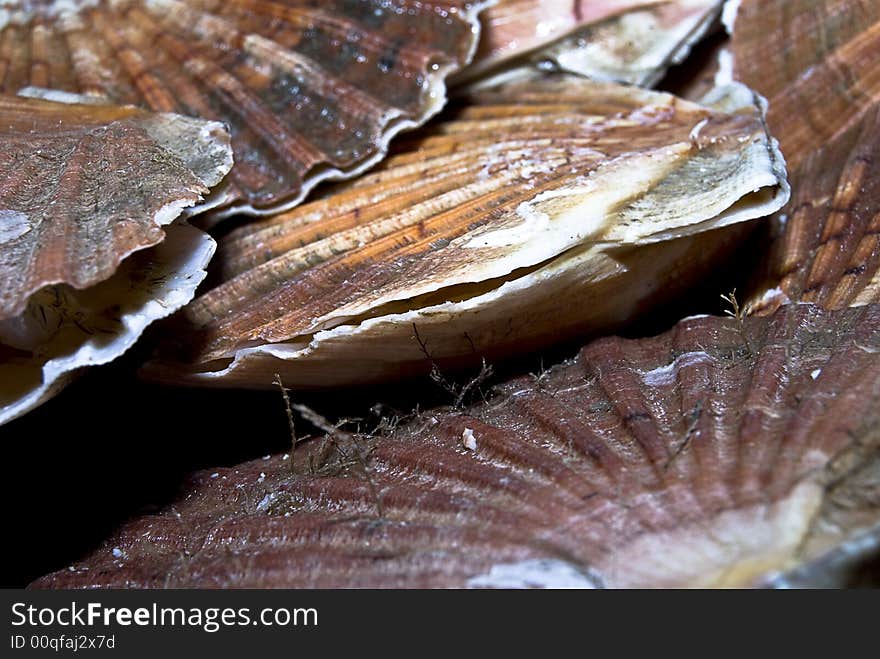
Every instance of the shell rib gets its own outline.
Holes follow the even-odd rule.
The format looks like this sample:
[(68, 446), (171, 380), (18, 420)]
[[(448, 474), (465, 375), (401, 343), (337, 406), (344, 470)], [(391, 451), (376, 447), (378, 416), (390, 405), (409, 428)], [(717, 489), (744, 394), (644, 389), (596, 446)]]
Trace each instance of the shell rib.
[(588, 3), (567, 1), (543, 2), (536, 0), (501, 0), (482, 14), (483, 34), (474, 63), (455, 79), (470, 79), (497, 69), (510, 61), (524, 58), (536, 63), (551, 63), (561, 70), (603, 80), (623, 82), (645, 86), (655, 86), (668, 67), (683, 60), (693, 46), (716, 23), (724, 0), (603, 0)]
[(876, 63), (880, 57), (880, 3), (854, 0), (747, 0), (729, 5), (728, 21), (733, 28), (734, 77), (753, 87), (769, 99), (767, 119), (772, 133), (778, 138), (789, 167), (793, 193), (790, 203), (778, 214), (766, 279), (750, 301), (754, 313), (769, 313), (788, 301), (812, 302), (832, 309), (880, 300), (880, 77)]
[(790, 305), (768, 318), (691, 317), (659, 337), (639, 340), (603, 339), (584, 348), (576, 358), (540, 375), (507, 381), (488, 401), (462, 411), (432, 410), (382, 436), (351, 435), (315, 418), (333, 434), (297, 447), (292, 468), (287, 455), (194, 474), (175, 501), (157, 514), (133, 519), (83, 561), (35, 582), (38, 587), (629, 587), (805, 585), (846, 577), (842, 557), (851, 562), (880, 543), (880, 305), (830, 312), (808, 305)]
[(434, 5), (395, 0), (61, 0), (33, 2), (0, 1), (0, 91), (13, 92), (29, 87), (89, 94), (124, 103), (225, 122), (231, 129), (236, 163), (227, 186), (218, 193), (227, 210), (266, 213), (294, 206), (320, 180), (353, 176), (381, 159), (389, 141), (398, 131), (420, 124), (443, 107), (445, 76), (469, 61), (477, 41), (479, 3), (451, 0)]
[(16, 417), (48, 398), (80, 367), (108, 362), (126, 350), (150, 322), (166, 316), (190, 300), (216, 247), (212, 239), (189, 226), (168, 226), (187, 208), (199, 202), (228, 172), (233, 162), (228, 134), (220, 124), (166, 114), (152, 114), (135, 108), (54, 103), (41, 100), (0, 96), (0, 424)]
[(276, 372), (295, 387), (321, 387), (394, 378), (427, 368), (426, 351), (436, 360), (474, 360), (480, 353), (496, 355), (560, 339), (563, 335), (608, 328), (633, 316), (651, 295), (690, 280), (693, 272), (709, 262), (724, 239), (707, 231), (767, 215), (787, 200), (783, 164), (764, 128), (755, 96), (740, 86), (718, 95), (714, 109), (653, 92), (558, 75), (476, 92), (453, 118), (433, 128), (373, 173), (293, 212), (237, 229), (221, 246), (218, 266), (225, 282), (196, 299), (169, 335), (190, 337), (186, 346), (169, 345), (145, 373), (152, 378), (227, 386), (269, 387)]

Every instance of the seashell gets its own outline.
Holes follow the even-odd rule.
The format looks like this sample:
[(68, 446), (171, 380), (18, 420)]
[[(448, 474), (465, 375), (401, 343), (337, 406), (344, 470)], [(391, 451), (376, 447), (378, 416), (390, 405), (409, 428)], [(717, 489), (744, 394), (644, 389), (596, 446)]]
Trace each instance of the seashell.
[(216, 246), (211, 238), (190, 226), (172, 223), (184, 209), (198, 203), (231, 168), (232, 156), (228, 134), (220, 124), (168, 114), (153, 114), (131, 107), (55, 103), (42, 100), (0, 96), (0, 424), (19, 416), (49, 398), (82, 367), (109, 362), (130, 347), (148, 324), (173, 312), (191, 299)]
[(743, 0), (738, 3), (730, 3), (724, 19), (733, 31), (731, 47), (734, 57), (734, 76), (737, 80), (754, 81), (754, 88), (770, 100), (767, 118), (780, 142), (787, 147), (786, 159), (793, 170), (819, 146), (827, 144), (874, 108), (880, 95), (880, 82), (874, 74), (874, 54), (878, 47), (875, 37), (880, 29), (880, 5), (854, 0)]
[(537, 0), (501, 0), (482, 14), (483, 34), (474, 63), (455, 79), (469, 79), (493, 70), (516, 59), (525, 57), (533, 62), (601, 80), (622, 82), (653, 87), (663, 76), (668, 67), (682, 61), (692, 48), (717, 22), (724, 0), (680, 0), (664, 1), (604, 0), (588, 3), (567, 1), (541, 2)]
[(487, 401), (463, 410), (434, 409), (379, 435), (352, 435), (305, 411), (330, 436), (298, 445), (294, 456), (276, 456), (193, 475), (175, 501), (157, 513), (129, 520), (97, 550), (71, 567), (38, 579), (36, 587), (624, 587), (839, 585), (848, 578), (846, 567), (876, 552), (880, 536), (880, 304), (833, 312), (808, 305), (789, 305), (770, 317), (685, 319), (664, 335), (640, 340), (602, 339), (587, 346), (573, 359), (542, 374), (506, 381)]
[(0, 91), (17, 92), (27, 86), (106, 97), (117, 102), (226, 122), (230, 128), (236, 160), (228, 185), (219, 192), (228, 212), (269, 213), (296, 205), (320, 180), (352, 176), (381, 160), (390, 139), (400, 131), (420, 124), (443, 107), (445, 76), (470, 60), (478, 35), (478, 2), (451, 0), (436, 6), (395, 0), (338, 0), (330, 2), (283, 0), (66, 0), (27, 2), (2, 0), (0, 10)]
[(793, 191), (791, 202), (775, 217), (775, 227), (766, 276), (750, 301), (753, 313), (769, 313), (788, 301), (812, 302), (832, 309), (880, 300), (880, 89), (880, 79), (876, 74), (876, 62), (880, 53), (880, 3), (851, 0), (806, 0), (757, 2), (745, 0), (731, 4), (727, 19), (733, 27), (734, 77), (752, 86), (769, 100), (767, 119), (773, 134), (778, 138), (789, 167)]
[(481, 16), (482, 33), (474, 61), (463, 75), (476, 75), (543, 48), (582, 29), (651, 3), (638, 0), (602, 0), (585, 4), (571, 0), (540, 1), (536, 0), (500, 0), (486, 9)]
[(475, 92), (454, 117), (436, 126), (370, 174), (296, 210), (236, 230), (221, 245), (218, 265), (223, 282), (190, 304), (162, 353), (143, 373), (150, 379), (222, 386), (271, 387), (276, 372), (292, 387), (321, 387), (372, 382), (426, 371), (432, 361), (457, 364), (508, 353), (620, 324), (649, 304), (692, 281), (693, 272), (710, 267), (725, 239), (708, 231), (766, 215), (783, 205), (787, 196), (783, 164), (765, 130), (753, 93), (738, 86), (717, 93), (714, 109), (653, 92), (562, 75), (517, 82)]

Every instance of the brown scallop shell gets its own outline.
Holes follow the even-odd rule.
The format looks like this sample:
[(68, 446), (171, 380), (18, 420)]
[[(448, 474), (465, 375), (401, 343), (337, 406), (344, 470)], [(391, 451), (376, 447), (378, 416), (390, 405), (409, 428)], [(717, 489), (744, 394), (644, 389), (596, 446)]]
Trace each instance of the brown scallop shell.
[(479, 2), (449, 0), (433, 5), (398, 0), (76, 0), (0, 5), (0, 91), (16, 92), (27, 86), (102, 96), (118, 102), (226, 122), (232, 134), (236, 162), (222, 201), (237, 210), (264, 213), (294, 206), (321, 179), (353, 176), (378, 161), (395, 133), (423, 122), (444, 105), (444, 77), (468, 61), (477, 43)]
[(809, 305), (789, 305), (771, 317), (686, 319), (664, 335), (642, 340), (602, 339), (584, 348), (576, 358), (541, 374), (508, 381), (486, 402), (464, 410), (431, 410), (381, 436), (352, 435), (311, 416), (332, 435), (297, 447), (292, 466), (288, 455), (195, 474), (175, 502), (158, 513), (133, 519), (83, 561), (36, 581), (38, 587), (460, 587), (526, 586), (625, 587), (803, 585), (847, 576), (841, 564), (877, 547), (880, 534), (880, 304), (832, 312)]
[(787, 198), (783, 166), (765, 129), (755, 97), (743, 87), (733, 87), (717, 97), (718, 109), (635, 88), (562, 75), (532, 79), (474, 92), (453, 118), (434, 126), (375, 172), (289, 213), (242, 227), (222, 242), (218, 256), (223, 283), (197, 298), (184, 313), (185, 324), (168, 332), (172, 341), (186, 341), (183, 355), (171, 344), (146, 372), (150, 378), (226, 386), (270, 387), (276, 372), (295, 387), (321, 387), (397, 378), (427, 368), (426, 351), (437, 361), (467, 361), (559, 340), (565, 334), (606, 329), (631, 317), (649, 301), (682, 286), (713, 259), (725, 238), (709, 231), (773, 213)]
[(596, 2), (585, 3), (574, 0), (500, 0), (485, 11), (481, 17), (482, 32), (476, 55), (470, 69), (478, 71), (494, 68), (503, 63), (539, 49), (570, 35), (577, 30), (606, 20), (646, 4), (645, 0), (600, 0)]
[(59, 103), (0, 95), (0, 365), (0, 424), (28, 410), (53, 393), (78, 367), (107, 362), (129, 347), (149, 322), (167, 315), (190, 300), (215, 247), (212, 239), (190, 227), (168, 226), (187, 208), (199, 202), (227, 173), (233, 163), (229, 137), (221, 124), (167, 114), (154, 114), (132, 107)]
[(474, 63), (457, 76), (457, 80), (474, 78), (515, 61), (529, 60), (533, 63), (551, 64), (562, 70), (598, 79), (650, 86), (656, 84), (669, 66), (683, 60), (693, 45), (715, 25), (723, 4), (723, 0), (601, 0), (587, 3), (568, 0), (501, 0), (482, 14), (483, 34)]
[(791, 201), (776, 217), (777, 226), (769, 258), (767, 277), (751, 301), (753, 312), (768, 313), (787, 301), (812, 302), (832, 309), (880, 300), (880, 81), (876, 64), (880, 57), (880, 3), (851, 0), (743, 0), (727, 18), (733, 29), (734, 76), (762, 93), (770, 101), (767, 118), (772, 134), (777, 137), (788, 164), (793, 193)]

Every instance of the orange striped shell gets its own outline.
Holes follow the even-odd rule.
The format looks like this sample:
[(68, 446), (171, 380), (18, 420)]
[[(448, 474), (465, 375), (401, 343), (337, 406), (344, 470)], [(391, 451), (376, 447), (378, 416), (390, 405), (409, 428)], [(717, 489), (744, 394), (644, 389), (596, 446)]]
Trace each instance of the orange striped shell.
[(169, 330), (164, 352), (145, 372), (150, 378), (227, 386), (269, 387), (278, 372), (294, 387), (322, 387), (390, 379), (424, 370), (429, 363), (415, 334), (419, 332), (434, 360), (459, 363), (543, 345), (578, 332), (597, 332), (623, 322), (711, 267), (726, 238), (709, 231), (769, 214), (787, 199), (784, 170), (752, 93), (739, 86), (720, 95), (714, 108), (643, 90), (564, 76), (535, 78), (475, 92), (450, 120), (437, 124), (373, 172), (291, 212), (240, 228), (222, 241), (218, 255), (219, 283), (190, 304), (179, 324)]
[(754, 88), (769, 99), (767, 121), (788, 163), (793, 194), (790, 203), (776, 215), (772, 245), (766, 261), (766, 272), (750, 303), (753, 313), (768, 313), (787, 301), (812, 302), (833, 309), (880, 300), (880, 77), (876, 63), (880, 57), (880, 3), (855, 0), (743, 0), (728, 18), (732, 28), (733, 76)]

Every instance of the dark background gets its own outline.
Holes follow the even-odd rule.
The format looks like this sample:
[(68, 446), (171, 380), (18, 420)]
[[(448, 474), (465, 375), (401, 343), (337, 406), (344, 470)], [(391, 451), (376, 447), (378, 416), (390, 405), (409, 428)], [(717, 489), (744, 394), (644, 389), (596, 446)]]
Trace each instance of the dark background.
[[(281, 392), (164, 387), (139, 381), (134, 372), (150, 351), (150, 330), (134, 349), (114, 364), (89, 370), (56, 397), (20, 419), (0, 427), (0, 442), (4, 450), (3, 500), (7, 502), (3, 533), (7, 545), (0, 586), (23, 587), (41, 575), (66, 567), (102, 542), (125, 518), (154, 510), (172, 500), (187, 472), (230, 465), (289, 449), (290, 435)], [(757, 229), (727, 263), (720, 264), (712, 276), (680, 300), (664, 306), (620, 334), (633, 337), (654, 335), (667, 329), (683, 317), (699, 313), (721, 314), (725, 306), (719, 296), (737, 286), (742, 291), (767, 238), (758, 222)], [(298, 402), (308, 404), (329, 418), (360, 417), (370, 420), (372, 407), (378, 403), (400, 412), (452, 403), (450, 394), (426, 377), (402, 385), (295, 395)], [(589, 336), (540, 353), (517, 357), (516, 362), (494, 363), (494, 380), (531, 372), (571, 356)], [(463, 382), (474, 374), (458, 374)]]
[[(96, 547), (126, 518), (158, 509), (173, 499), (185, 475), (194, 470), (226, 466), (289, 449), (290, 437), (283, 401), (279, 391), (208, 390), (159, 386), (139, 381), (134, 372), (150, 352), (150, 329), (132, 351), (109, 366), (92, 369), (50, 401), (20, 419), (0, 427), (0, 445), (4, 450), (3, 500), (7, 502), (2, 531), (6, 544), (0, 586), (20, 588), (46, 573), (66, 567)], [(753, 232), (726, 262), (718, 264), (710, 277), (672, 303), (667, 303), (618, 333), (632, 338), (662, 333), (684, 317), (700, 313), (720, 315), (728, 306), (719, 296), (736, 288), (743, 302), (770, 242), (770, 222), (756, 221)], [(403, 412), (452, 403), (450, 394), (426, 377), (394, 386), (295, 395), (297, 402), (306, 403), (330, 419), (358, 417), (376, 421), (370, 410), (377, 403), (384, 405), (383, 414), (393, 409)], [(521, 356), (507, 363), (493, 363), (494, 381), (521, 374), (531, 373), (575, 354), (579, 346), (594, 337), (585, 336), (539, 353)], [(717, 35), (697, 47), (684, 65), (673, 68), (659, 88), (675, 92), (691, 83), (724, 39)], [(880, 558), (866, 567), (873, 576), (871, 583), (880, 584)], [(468, 381), (474, 373), (458, 374), (459, 381)]]
[[(270, 453), (284, 452), (291, 441), (281, 393), (163, 387), (139, 381), (134, 373), (148, 354), (152, 330), (148, 330), (133, 350), (111, 365), (88, 370), (58, 396), (21, 418), (0, 427), (0, 445), (4, 449), (2, 492), (7, 507), (2, 526), (7, 552), (0, 571), (0, 586), (22, 587), (43, 574), (66, 567), (92, 549), (126, 518), (155, 509), (172, 500), (186, 474), (197, 469), (232, 465)], [(670, 305), (625, 332), (634, 337), (660, 333), (684, 316), (696, 313), (722, 313), (720, 294), (744, 283), (743, 273), (751, 272), (767, 238), (756, 235), (728, 264), (719, 264), (717, 275), (679, 303)], [(378, 402), (402, 411), (449, 403), (450, 396), (427, 378), (400, 386), (297, 396), (329, 418), (370, 416), (370, 408)], [(542, 363), (551, 364), (574, 354), (585, 338), (546, 352), (516, 359), (516, 364), (493, 364), (497, 377), (538, 371)], [(661, 87), (677, 92), (709, 60), (722, 37), (714, 37), (695, 49), (685, 66), (675, 67)]]

